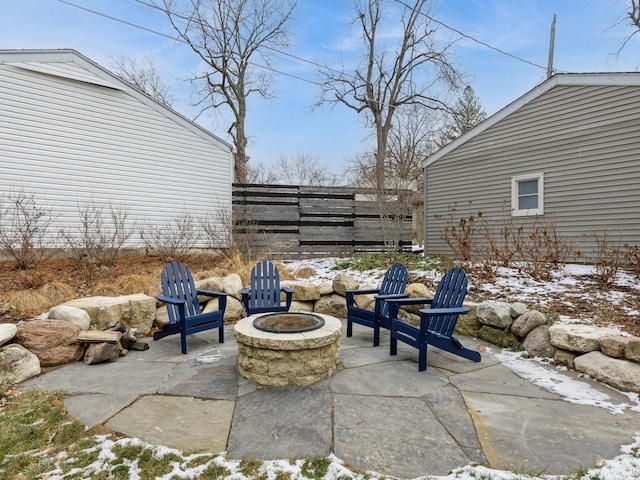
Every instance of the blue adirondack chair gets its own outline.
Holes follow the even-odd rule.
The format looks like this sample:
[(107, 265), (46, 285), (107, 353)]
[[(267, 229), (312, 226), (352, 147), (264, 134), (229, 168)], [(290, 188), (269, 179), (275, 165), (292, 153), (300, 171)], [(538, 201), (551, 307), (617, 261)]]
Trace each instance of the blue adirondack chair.
[[(467, 292), (468, 281), (464, 270), (458, 266), (447, 272), (440, 281), (433, 298), (416, 298), (389, 300), (389, 306), (391, 319), (390, 332), (391, 341), (390, 350), (391, 355), (397, 355), (397, 342), (400, 341), (419, 349), (419, 371), (426, 371), (427, 361), (427, 345), (431, 345), (456, 355), (479, 363), (481, 359), (479, 352), (465, 348), (453, 334), (459, 315), (468, 313), (471, 309), (462, 306)], [(430, 304), (431, 308), (419, 310), (420, 314), (420, 326), (414, 326), (397, 318), (399, 309), (403, 305)]]
[[(352, 336), (353, 323), (355, 323), (372, 328), (374, 333), (373, 346), (379, 346), (380, 338), (380, 328), (390, 328), (390, 318), (386, 301), (392, 298), (405, 298), (410, 295), (404, 293), (406, 287), (408, 282), (408, 272), (406, 267), (401, 263), (396, 263), (389, 268), (385, 274), (379, 289), (372, 289), (350, 290), (345, 291), (347, 310), (347, 338)], [(375, 299), (375, 305), (373, 310), (361, 308), (356, 305), (356, 295), (376, 294)]]
[[(169, 322), (160, 330), (153, 334), (153, 339), (158, 340), (167, 336), (179, 333), (181, 337), (181, 348), (182, 354), (187, 354), (186, 336), (195, 333), (215, 328), (219, 328), (219, 342), (224, 343), (224, 323), (223, 319), (227, 298), (227, 293), (213, 291), (197, 290), (192, 276), (189, 270), (183, 263), (173, 262), (165, 266), (161, 276), (163, 295), (155, 297), (166, 304), (169, 318)], [(202, 313), (198, 295), (208, 296), (218, 299), (218, 310), (207, 313)]]
[[(247, 316), (249, 316), (260, 313), (273, 312), (288, 312), (292, 301), (293, 289), (280, 286), (280, 276), (278, 270), (274, 264), (267, 260), (263, 260), (255, 265), (251, 270), (250, 281), (250, 286), (241, 290), (242, 299)], [(282, 292), (286, 296), (283, 304), (281, 296)]]

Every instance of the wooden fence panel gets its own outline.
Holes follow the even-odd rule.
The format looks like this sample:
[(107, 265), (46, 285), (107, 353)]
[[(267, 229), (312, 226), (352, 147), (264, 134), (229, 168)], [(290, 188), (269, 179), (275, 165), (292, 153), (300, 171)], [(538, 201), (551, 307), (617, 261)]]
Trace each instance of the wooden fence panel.
[[(245, 245), (252, 245), (256, 252), (268, 252), (286, 258), (299, 258), (319, 256), (352, 256), (358, 253), (385, 251), (387, 247), (376, 202), (363, 200), (357, 189), (348, 187), (323, 187), (272, 185), (233, 184), (233, 212), (236, 240)], [(410, 251), (412, 232), (411, 208), (407, 207), (401, 213), (402, 222), (393, 235), (399, 242), (399, 250)]]

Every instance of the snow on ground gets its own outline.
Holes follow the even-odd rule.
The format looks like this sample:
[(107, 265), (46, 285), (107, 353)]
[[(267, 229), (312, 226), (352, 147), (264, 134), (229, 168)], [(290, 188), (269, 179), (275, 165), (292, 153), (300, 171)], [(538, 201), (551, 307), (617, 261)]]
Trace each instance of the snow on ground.
[[(553, 368), (543, 360), (523, 358), (522, 354), (503, 350), (494, 354), (518, 375), (570, 402), (591, 405), (609, 410), (613, 414), (622, 414), (628, 409), (640, 412), (640, 400), (637, 394), (626, 393), (630, 402), (622, 404), (614, 404), (608, 401), (606, 395), (590, 387), (588, 383), (564, 374), (561, 368)], [(488, 294), (502, 294), (506, 289), (511, 299), (544, 307), (544, 300), (550, 293), (566, 295), (568, 303), (578, 295), (589, 300), (590, 290), (581, 290), (580, 285), (594, 272), (590, 266), (568, 265), (560, 272), (554, 272), (550, 282), (535, 281), (520, 274), (514, 269), (500, 269), (498, 277), (494, 282), (470, 287)], [(172, 478), (198, 478), (210, 464), (226, 468), (231, 473), (225, 478), (236, 480), (248, 479), (241, 472), (239, 462), (225, 459), (224, 454), (199, 454), (205, 458), (211, 458), (197, 467), (187, 468), (187, 462), (196, 457), (165, 447), (157, 447), (135, 439), (109, 440), (105, 438), (97, 444), (101, 450), (100, 459), (105, 459), (92, 465), (92, 474), (109, 471), (109, 459), (117, 457), (113, 452), (125, 444), (136, 444), (153, 451), (156, 456), (172, 455), (182, 460), (174, 462), (174, 472), (161, 478), (168, 480)], [(612, 459), (604, 461), (600, 467), (589, 470), (581, 476), (571, 476), (570, 480), (623, 480), (640, 479), (640, 435), (632, 444), (621, 447), (621, 454)], [(331, 270), (340, 259), (328, 258), (323, 259), (282, 262), (293, 272), (302, 267), (313, 267), (317, 274), (304, 280), (315, 282), (331, 281), (338, 273), (344, 273), (352, 277), (362, 285), (375, 286), (381, 281), (384, 271)], [(537, 476), (490, 469), (482, 466), (471, 465), (458, 468), (446, 476), (420, 477), (426, 480), (552, 480), (569, 479), (569, 477), (547, 475)], [(303, 461), (271, 460), (264, 462), (262, 474), (269, 480), (287, 475), (291, 480), (304, 479)], [(328, 473), (324, 476), (324, 480), (352, 479), (357, 480), (390, 478), (371, 471), (364, 475), (351, 472), (340, 459), (332, 455)], [(640, 291), (640, 281), (633, 276), (621, 272), (616, 284), (627, 288), (631, 293), (613, 290), (606, 300), (618, 305), (629, 295), (638, 295)], [(50, 480), (60, 480), (71, 477), (71, 473), (63, 475), (60, 470), (54, 470), (44, 477)], [(421, 272), (421, 277), (440, 279), (440, 272)], [(585, 320), (562, 315), (560, 321), (575, 322)], [(130, 478), (140, 478), (142, 471), (136, 472), (134, 463)], [(628, 315), (638, 316), (638, 311), (627, 311)], [(63, 457), (57, 460), (60, 465), (65, 461)]]

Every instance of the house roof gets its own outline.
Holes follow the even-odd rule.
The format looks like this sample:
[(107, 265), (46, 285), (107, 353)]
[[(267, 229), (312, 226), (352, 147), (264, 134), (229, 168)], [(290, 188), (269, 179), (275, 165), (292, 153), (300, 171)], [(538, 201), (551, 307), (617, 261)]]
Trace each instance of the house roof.
[(24, 50), (0, 50), (0, 63), (23, 69), (97, 85), (122, 91), (135, 98), (149, 107), (170, 118), (199, 136), (225, 150), (233, 151), (233, 146), (173, 109), (166, 106), (78, 52), (72, 49), (26, 49)]
[(423, 168), (432, 164), (472, 139), (529, 103), (556, 87), (561, 86), (605, 86), (609, 85), (630, 86), (640, 86), (640, 72), (623, 72), (619, 73), (559, 73), (554, 75), (497, 112), (478, 125), (427, 157), (423, 164)]

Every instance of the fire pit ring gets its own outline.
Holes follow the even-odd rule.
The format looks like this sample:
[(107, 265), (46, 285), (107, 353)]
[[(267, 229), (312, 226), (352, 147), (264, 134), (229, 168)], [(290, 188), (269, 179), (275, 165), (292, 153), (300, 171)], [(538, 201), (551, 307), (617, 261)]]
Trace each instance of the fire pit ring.
[(310, 385), (333, 375), (336, 371), (339, 360), (339, 348), (342, 330), (342, 323), (340, 319), (321, 313), (306, 314), (290, 312), (291, 314), (318, 317), (324, 324), (313, 329), (294, 333), (290, 331), (282, 332), (265, 331), (256, 327), (254, 320), (273, 314), (259, 314), (241, 319), (233, 326), (233, 333), (237, 342), (237, 368), (241, 376), (262, 385), (281, 387)]
[(294, 313), (287, 312), (285, 313), (272, 313), (259, 316), (254, 319), (253, 325), (256, 329), (267, 332), (278, 333), (301, 333), (315, 330), (323, 327), (325, 323), (324, 319), (318, 315), (310, 313), (304, 313), (300, 312)]

